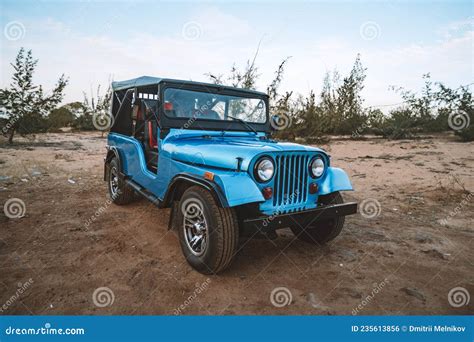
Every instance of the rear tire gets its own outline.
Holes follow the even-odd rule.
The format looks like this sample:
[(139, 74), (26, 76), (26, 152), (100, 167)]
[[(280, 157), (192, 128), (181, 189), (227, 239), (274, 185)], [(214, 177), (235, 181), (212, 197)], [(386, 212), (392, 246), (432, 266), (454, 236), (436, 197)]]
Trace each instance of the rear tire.
[(110, 162), (108, 170), (107, 181), (108, 179), (108, 190), (110, 198), (114, 204), (123, 205), (127, 204), (133, 201), (134, 197), (134, 193), (133, 189), (126, 185), (124, 181), (120, 176), (121, 169), (120, 171), (118, 160), (115, 156)]
[(181, 198), (178, 209), (176, 213), (176, 220), (181, 247), (184, 255), (188, 263), (199, 272), (205, 274), (216, 274), (224, 270), (230, 265), (238, 247), (239, 233), (236, 211), (232, 208), (223, 208), (219, 206), (211, 193), (207, 190), (199, 186), (192, 186), (186, 190)]
[[(345, 222), (345, 216), (333, 218), (318, 220), (306, 227), (301, 227), (297, 225), (290, 228), (297, 238), (301, 240), (312, 244), (321, 245), (332, 240), (338, 236), (342, 230)], [(333, 204), (341, 204), (344, 202), (340, 192), (335, 192), (330, 194), (321, 196), (319, 197), (318, 204), (328, 205)]]

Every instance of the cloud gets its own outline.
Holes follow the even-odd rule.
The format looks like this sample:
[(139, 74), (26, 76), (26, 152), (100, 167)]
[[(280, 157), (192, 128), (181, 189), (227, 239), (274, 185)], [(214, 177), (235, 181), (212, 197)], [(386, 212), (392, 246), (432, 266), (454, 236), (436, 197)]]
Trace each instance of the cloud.
[[(431, 72), (434, 80), (441, 80), (454, 87), (472, 81), (473, 37), (472, 20), (453, 22), (439, 29), (434, 40), (429, 43), (412, 43), (406, 38), (404, 44), (393, 45), (381, 44), (384, 36), (375, 41), (367, 42), (351, 41), (342, 33), (306, 40), (294, 38), (290, 27), (280, 27), (278, 23), (264, 28), (252, 26), (246, 19), (224, 12), (214, 7), (206, 7), (192, 14), (185, 15), (167, 32), (148, 33), (128, 28), (126, 37), (110, 28), (117, 19), (106, 18), (98, 30), (91, 32), (84, 29), (74, 30), (70, 24), (51, 18), (25, 22), (26, 34), (23, 40), (14, 42), (2, 40), (2, 86), (8, 84), (12, 71), (10, 64), (21, 46), (33, 49), (34, 56), (40, 60), (34, 80), (50, 88), (62, 72), (71, 78), (66, 90), (65, 102), (81, 100), (83, 91), (107, 82), (111, 75), (117, 80), (149, 75), (200, 81), (206, 81), (205, 72), (226, 73), (234, 62), (241, 66), (254, 55), (258, 42), (263, 39), (257, 61), (261, 78), (257, 85), (262, 91), (271, 80), (278, 65), (286, 56), (292, 56), (287, 66), (282, 89), (305, 93), (312, 89), (319, 93), (325, 72), (337, 68), (343, 76), (349, 72), (357, 54), (361, 52), (362, 62), (368, 69), (364, 93), (368, 105), (378, 105), (400, 102), (399, 96), (388, 90), (388, 85), (400, 85), (412, 89), (418, 89), (422, 82), (421, 74)], [(200, 33), (191, 39), (182, 35), (186, 23), (196, 23)]]
[(191, 16), (190, 20), (195, 22), (202, 26), (203, 31), (201, 37), (207, 41), (218, 42), (223, 40), (240, 38), (245, 37), (252, 33), (252, 29), (249, 23), (245, 20), (233, 15), (226, 13), (215, 7), (209, 7), (199, 11), (195, 16)]
[(472, 32), (474, 29), (474, 17), (473, 16), (460, 20), (454, 21), (438, 29), (437, 32), (444, 40), (447, 40), (464, 35), (467, 32)]
[[(398, 85), (416, 91), (421, 88), (423, 81), (421, 76), (426, 73), (431, 73), (433, 80), (442, 82), (449, 86), (454, 87), (471, 83), (473, 78), (474, 34), (473, 28), (463, 21), (450, 24), (452, 34), (448, 36), (442, 36), (439, 29), (439, 39), (434, 39), (429, 43), (407, 43), (381, 48), (380, 44), (366, 44), (362, 47), (358, 43), (339, 37), (334, 37), (309, 43), (303, 48), (296, 46), (289, 46), (294, 52), (287, 69), (283, 88), (287, 90), (299, 90), (305, 92), (313, 88), (317, 93), (321, 90), (324, 73), (337, 68), (342, 76), (348, 75), (357, 54), (360, 53), (363, 65), (367, 68), (367, 76), (363, 93), (367, 105), (376, 106), (382, 106), (401, 102), (399, 95), (388, 89), (390, 85)], [(453, 29), (458, 28), (455, 35)], [(391, 107), (384, 107), (385, 111)]]

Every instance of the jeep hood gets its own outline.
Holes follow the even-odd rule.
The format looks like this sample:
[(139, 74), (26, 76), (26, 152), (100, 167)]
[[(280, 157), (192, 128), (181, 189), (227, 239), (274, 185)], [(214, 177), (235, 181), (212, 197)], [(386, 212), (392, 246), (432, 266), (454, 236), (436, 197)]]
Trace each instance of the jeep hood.
[(270, 154), (278, 152), (325, 152), (318, 148), (293, 143), (279, 142), (263, 139), (247, 132), (230, 132), (223, 134), (214, 131), (206, 132), (201, 131), (189, 133), (184, 133), (178, 134), (172, 131), (165, 139), (162, 146), (163, 150), (169, 153), (172, 159), (178, 161), (190, 164), (234, 170), (237, 170), (237, 158), (242, 158), (241, 171), (247, 171), (252, 159), (258, 155), (265, 154)]

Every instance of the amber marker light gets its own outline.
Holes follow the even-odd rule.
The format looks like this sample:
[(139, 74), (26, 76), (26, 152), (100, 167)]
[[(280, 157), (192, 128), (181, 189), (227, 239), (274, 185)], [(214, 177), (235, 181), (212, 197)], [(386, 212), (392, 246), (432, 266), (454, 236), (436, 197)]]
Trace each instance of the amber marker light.
[(215, 177), (214, 173), (210, 172), (205, 172), (204, 174), (204, 178), (208, 180), (213, 181), (214, 179), (214, 175)]

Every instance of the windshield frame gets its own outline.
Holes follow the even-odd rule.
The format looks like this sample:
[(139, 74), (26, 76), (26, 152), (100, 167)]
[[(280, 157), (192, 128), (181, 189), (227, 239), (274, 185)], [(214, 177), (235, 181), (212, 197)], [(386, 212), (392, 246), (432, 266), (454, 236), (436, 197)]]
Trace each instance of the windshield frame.
[(200, 130), (238, 131), (244, 131), (253, 132), (250, 129), (237, 120), (228, 120), (206, 119), (195, 117), (176, 117), (167, 115), (164, 109), (164, 96), (166, 89), (172, 88), (173, 89), (186, 90), (219, 95), (226, 95), (230, 96), (263, 100), (265, 105), (265, 122), (258, 123), (256, 122), (246, 122), (250, 127), (259, 132), (271, 132), (269, 116), (269, 100), (268, 95), (255, 91), (202, 83), (191, 83), (166, 81), (160, 84), (160, 106), (159, 111), (161, 122), (163, 128), (174, 128)]

